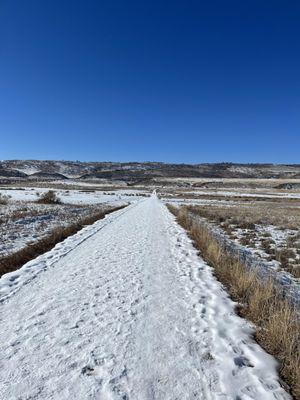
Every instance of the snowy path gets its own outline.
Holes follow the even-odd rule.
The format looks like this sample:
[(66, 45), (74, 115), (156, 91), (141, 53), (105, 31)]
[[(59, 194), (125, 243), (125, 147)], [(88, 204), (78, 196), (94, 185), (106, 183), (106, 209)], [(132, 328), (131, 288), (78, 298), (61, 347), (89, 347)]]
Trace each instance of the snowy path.
[[(279, 384), (274, 361), (250, 337), (251, 330), (247, 323), (234, 314), (233, 305), (217, 281), (212, 277), (211, 270), (197, 255), (185, 233), (161, 202), (154, 196), (116, 213), (84, 230), (80, 241), (77, 236), (37, 260), (41, 265), (54, 256), (54, 261), (33, 279), (21, 279), (18, 289), (7, 287), (8, 277), (14, 282), (14, 273), (0, 280), (5, 295), (1, 304), (0, 349), (0, 398), (12, 400), (39, 399), (168, 400), (200, 399), (245, 400), (290, 399)], [(18, 279), (28, 272), (24, 268), (16, 275)]]

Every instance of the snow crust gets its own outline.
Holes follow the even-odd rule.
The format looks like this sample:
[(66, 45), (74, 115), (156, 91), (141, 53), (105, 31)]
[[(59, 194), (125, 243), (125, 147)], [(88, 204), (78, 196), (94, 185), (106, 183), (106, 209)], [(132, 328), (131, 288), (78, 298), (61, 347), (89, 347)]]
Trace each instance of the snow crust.
[(172, 400), (197, 399), (248, 400), (291, 399), (279, 384), (275, 361), (252, 340), (252, 327), (234, 313), (234, 305), (220, 283), (212, 276), (212, 270), (197, 254), (185, 232), (155, 195), (106, 217), (59, 244), (53, 250), (23, 266), (20, 270), (4, 276), (0, 281), (1, 304), (0, 349), (0, 398), (14, 400), (37, 399)]

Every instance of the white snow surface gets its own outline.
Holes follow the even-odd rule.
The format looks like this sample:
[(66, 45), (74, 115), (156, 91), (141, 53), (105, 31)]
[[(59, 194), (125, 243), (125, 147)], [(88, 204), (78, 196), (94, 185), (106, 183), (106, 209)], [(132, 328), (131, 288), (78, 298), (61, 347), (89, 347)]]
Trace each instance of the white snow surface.
[[(81, 190), (72, 190), (50, 189), (54, 191), (62, 202), (66, 204), (88, 204), (111, 203), (120, 203), (120, 201), (126, 201), (133, 202), (145, 194), (141, 192), (133, 190), (127, 190), (105, 191), (85, 192)], [(26, 202), (35, 201), (39, 199), (38, 193), (41, 195), (49, 191), (49, 188), (33, 188), (19, 189), (16, 188), (12, 189), (0, 189), (0, 195), (9, 196), (10, 202), (21, 201)]]
[(1, 321), (0, 330), (0, 398), (14, 400), (37, 399), (170, 400), (199, 399), (246, 400), (291, 399), (279, 384), (275, 360), (263, 350), (251, 337), (252, 327), (234, 313), (234, 305), (221, 285), (212, 275), (212, 270), (197, 254), (185, 232), (176, 222), (162, 202), (152, 196), (106, 217), (69, 238), (49, 252), (28, 263), (18, 271), (5, 275), (0, 281)]

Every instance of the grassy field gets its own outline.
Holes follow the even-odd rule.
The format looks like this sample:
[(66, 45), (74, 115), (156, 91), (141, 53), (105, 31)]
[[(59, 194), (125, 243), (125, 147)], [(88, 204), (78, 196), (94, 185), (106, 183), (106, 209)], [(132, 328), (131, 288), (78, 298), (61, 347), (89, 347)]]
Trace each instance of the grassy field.
[(279, 267), (289, 272), (295, 277), (300, 278), (300, 234), (299, 230), (300, 222), (300, 201), (292, 205), (287, 201), (280, 203), (268, 200), (269, 201), (264, 201), (234, 204), (229, 207), (225, 207), (221, 205), (187, 206), (190, 211), (206, 219), (222, 228), (230, 238), (251, 249), (258, 256), (268, 261), (276, 261)]

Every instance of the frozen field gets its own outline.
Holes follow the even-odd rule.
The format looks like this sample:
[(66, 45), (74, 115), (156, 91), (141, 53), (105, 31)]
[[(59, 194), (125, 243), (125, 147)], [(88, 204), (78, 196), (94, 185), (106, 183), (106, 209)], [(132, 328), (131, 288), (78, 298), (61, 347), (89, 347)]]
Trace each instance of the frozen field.
[(143, 191), (140, 193), (136, 191), (130, 190), (125, 191), (121, 190), (114, 192), (71, 190), (54, 190), (62, 204), (38, 204), (37, 201), (44, 193), (48, 192), (49, 188), (25, 188), (23, 189), (4, 189), (0, 190), (0, 194), (7, 199), (7, 204), (0, 205), (0, 258), (15, 252), (47, 235), (57, 228), (67, 226), (93, 214), (106, 209), (111, 206), (118, 206), (134, 202), (146, 195)]
[(27, 245), (48, 235), (55, 229), (59, 227), (65, 227), (97, 212), (104, 210), (108, 208), (107, 204), (83, 205), (78, 206), (74, 205), (56, 205), (36, 204), (28, 202), (29, 203), (15, 203), (6, 207), (0, 207), (0, 256), (6, 256), (23, 248)]
[(189, 210), (210, 222), (213, 225), (219, 227), (232, 240), (245, 247), (258, 257), (267, 262), (277, 270), (283, 270), (290, 273), (296, 278), (300, 278), (300, 202), (286, 200), (279, 202), (267, 199), (263, 201), (240, 202), (236, 201), (219, 201), (206, 199), (201, 202), (186, 201), (176, 202), (172, 201), (172, 204), (178, 207), (183, 206), (187, 206)]
[[(64, 204), (87, 204), (110, 203), (119, 203), (120, 201), (131, 202), (145, 196), (150, 195), (146, 191), (130, 190), (102, 191), (97, 190), (90, 186), (83, 190), (53, 189)], [(23, 201), (30, 202), (38, 200), (43, 193), (47, 192), (50, 188), (41, 188), (39, 187), (35, 188), (26, 187), (22, 188), (18, 188), (0, 189), (0, 194), (6, 196), (10, 196), (11, 201)]]
[(86, 228), (15, 272), (3, 276), (0, 282), (1, 309), (0, 344), (0, 398), (13, 400), (40, 399), (173, 400), (177, 399), (256, 400), (282, 400), (291, 398), (280, 386), (274, 359), (261, 349), (251, 337), (252, 330), (248, 323), (235, 314), (233, 303), (212, 274), (212, 270), (197, 254), (186, 234), (177, 224), (162, 202), (153, 196), (114, 213)]

